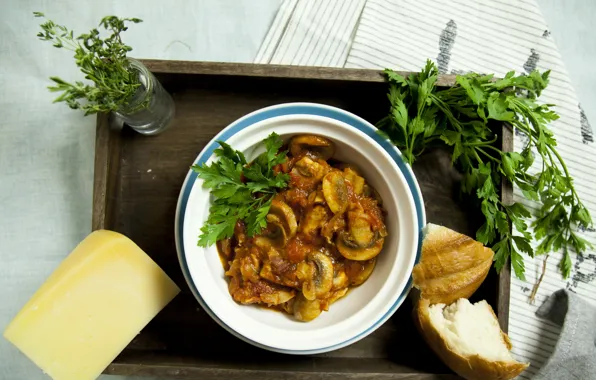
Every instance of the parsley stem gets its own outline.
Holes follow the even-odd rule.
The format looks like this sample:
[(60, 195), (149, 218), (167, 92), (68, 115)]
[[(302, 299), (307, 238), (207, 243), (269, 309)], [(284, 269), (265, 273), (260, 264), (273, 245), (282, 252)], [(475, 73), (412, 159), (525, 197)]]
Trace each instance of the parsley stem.
[[(553, 147), (549, 145), (549, 150), (553, 153), (554, 153), (562, 167), (564, 171), (566, 176), (569, 180), (569, 186), (571, 191), (575, 198), (579, 201), (579, 197), (576, 192), (574, 187), (571, 181), (572, 177), (570, 175), (567, 167), (563, 159), (557, 151)], [(549, 154), (550, 156), (550, 151)]]
[[(502, 150), (491, 145), (485, 145), (487, 146), (483, 146), (483, 148), (488, 148), (495, 151), (496, 152), (500, 154), (502, 153)], [(500, 162), (500, 160), (496, 160), (499, 162)]]
[(423, 139), (423, 145), (425, 146), (429, 144), (434, 141), (439, 140), (440, 139), (436, 136), (435, 137), (431, 137)]
[(547, 266), (547, 262), (550, 255), (546, 255), (545, 259), (543, 260), (542, 271), (540, 276), (536, 283), (534, 285), (531, 294), (529, 298), (529, 303), (534, 304), (537, 293), (541, 283), (545, 275)]
[(462, 128), (459, 122), (453, 115), (447, 104), (440, 98), (436, 96), (431, 95), (429, 96), (432, 100), (441, 110), (446, 116), (449, 120), (452, 126), (458, 130), (458, 132), (462, 132)]
[(481, 148), (477, 147), (476, 150), (480, 151), (482, 153), (487, 157), (492, 160), (498, 163), (502, 162), (498, 159), (492, 156), (486, 152)]
[[(548, 149), (546, 152), (546, 157), (547, 155), (550, 162), (551, 166), (556, 166), (556, 163), (553, 158), (552, 154)], [(544, 155), (543, 156), (544, 158)]]
[(476, 158), (476, 160), (480, 163), (478, 164), (482, 164), (484, 163), (478, 154), (476, 150), (471, 151), (473, 152), (474, 158)]
[(473, 147), (476, 146), (489, 146), (498, 140), (496, 134), (492, 140), (481, 141), (468, 143), (464, 144), (467, 146)]
[(415, 144), (416, 137), (419, 135), (415, 134), (414, 134), (410, 143), (410, 154), (413, 159), (414, 154), (413, 151)]

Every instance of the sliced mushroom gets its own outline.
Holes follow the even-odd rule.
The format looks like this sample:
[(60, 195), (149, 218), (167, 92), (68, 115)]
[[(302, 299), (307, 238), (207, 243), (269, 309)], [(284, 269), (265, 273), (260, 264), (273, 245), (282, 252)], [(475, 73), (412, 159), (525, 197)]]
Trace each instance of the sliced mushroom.
[(229, 263), (234, 257), (234, 250), (232, 244), (232, 238), (226, 238), (219, 241), (217, 241), (216, 245), (224, 270), (228, 270), (230, 266)]
[(276, 199), (272, 200), (272, 201), (268, 216), (267, 217), (268, 221), (270, 221), (270, 217), (274, 220), (274, 216), (276, 216), (278, 221), (280, 221), (284, 229), (286, 234), (286, 238), (292, 238), (296, 234), (297, 228), (297, 222), (296, 217), (292, 209), (289, 205), (282, 201)]
[(309, 183), (315, 183), (321, 180), (329, 171), (330, 167), (323, 162), (319, 162), (314, 160), (306, 156), (298, 160), (290, 172), (304, 179), (310, 179)]
[(296, 157), (303, 153), (308, 152), (314, 156), (326, 160), (332, 157), (335, 151), (335, 144), (326, 138), (314, 135), (299, 135), (292, 138), (289, 144), (289, 148), (292, 155)]
[(313, 277), (314, 265), (305, 261), (301, 261), (301, 262), (297, 264), (296, 273), (297, 278), (301, 281), (304, 282), (308, 280)]
[(336, 240), (336, 245), (341, 255), (350, 260), (362, 261), (371, 259), (376, 256), (380, 253), (383, 247), (384, 243), (384, 238), (380, 238), (368, 247), (364, 248), (360, 247), (356, 244), (350, 239), (350, 235), (344, 232), (345, 233), (340, 233)]
[(327, 209), (323, 206), (318, 205), (314, 207), (304, 215), (302, 220), (300, 224), (300, 229), (303, 234), (307, 235), (311, 235), (317, 232), (321, 227), (325, 225), (330, 218)]
[(349, 279), (346, 273), (343, 268), (340, 268), (335, 270), (333, 281), (332, 290), (335, 290), (347, 287), (349, 283)]
[(322, 190), (328, 206), (334, 214), (341, 213), (346, 210), (348, 203), (348, 189), (343, 174), (338, 171), (332, 171), (323, 178)]
[(274, 283), (282, 285), (280, 280), (272, 271), (271, 265), (269, 262), (265, 262), (262, 267), (259, 274), (262, 278)]
[(278, 305), (286, 302), (295, 297), (296, 292), (292, 290), (278, 290), (272, 293), (260, 293), (260, 297), (263, 302), (269, 305)]
[(330, 305), (332, 304), (341, 298), (346, 295), (349, 289), (346, 287), (333, 292), (328, 298), (322, 301), (321, 302), (322, 309), (325, 311), (328, 311)]
[(322, 252), (313, 252), (308, 256), (309, 265), (311, 268), (308, 276), (303, 283), (302, 291), (305, 298), (312, 300), (321, 297), (330, 291), (333, 284), (334, 273), (333, 264), (330, 258)]
[(279, 305), (280, 308), (288, 314), (293, 315), (294, 313), (294, 304), (296, 297), (293, 298), (284, 303)]
[(373, 271), (375, 267), (376, 263), (376, 258), (365, 261), (357, 261), (347, 260), (344, 264), (348, 279), (351, 286), (358, 286), (365, 282), (369, 278)]
[(295, 318), (301, 321), (307, 322), (313, 320), (321, 314), (321, 304), (318, 299), (310, 300), (306, 299), (303, 294), (299, 294), (294, 300), (293, 305), (293, 311)]
[(350, 211), (348, 214), (348, 223), (350, 234), (351, 240), (357, 247), (364, 248), (371, 246), (375, 242), (377, 234), (373, 231), (370, 223), (368, 215), (362, 212), (357, 212)]
[(355, 194), (359, 195), (363, 194), (363, 193), (365, 182), (364, 178), (359, 175), (356, 171), (349, 167), (348, 167), (343, 170), (344, 176), (347, 181), (349, 181), (353, 188)]
[(345, 228), (346, 222), (345, 224), (345, 219), (343, 214), (335, 214), (323, 227), (321, 231), (321, 235), (326, 238), (327, 242), (331, 244), (332, 243), (334, 234), (339, 231)]
[[(385, 217), (383, 210), (379, 205), (377, 201), (368, 197), (361, 197), (359, 201), (360, 206), (361, 207), (349, 210), (354, 212), (348, 215), (350, 219), (349, 223), (356, 223), (359, 227), (357, 228), (364, 228), (365, 219), (370, 225), (371, 230), (379, 237), (386, 237), (387, 233), (386, 226), (384, 222)], [(364, 219), (359, 222), (355, 219)], [(355, 233), (351, 231), (351, 233)]]
[(359, 167), (355, 165), (350, 163), (341, 162), (336, 165), (333, 166), (344, 171), (347, 169), (349, 169), (352, 171), (356, 174), (360, 176), (362, 176), (362, 172)]
[(335, 291), (329, 299), (330, 300), (329, 302), (330, 304), (335, 302), (341, 298), (346, 295), (349, 289), (348, 288), (345, 288)]
[(375, 200), (376, 200), (379, 205), (382, 205), (382, 200), (380, 196), (380, 195), (375, 188), (371, 186), (367, 183), (366, 182), (363, 186), (363, 191), (362, 195), (369, 197)]
[(318, 190), (311, 192), (308, 197), (308, 204), (311, 205), (324, 205), (325, 203), (325, 199), (322, 191), (321, 190)]
[(283, 223), (277, 215), (273, 214), (267, 214), (267, 228), (261, 235), (254, 237), (254, 244), (258, 247), (264, 250), (268, 250), (272, 247), (279, 248), (284, 248), (288, 240), (285, 229)]
[(314, 204), (325, 204), (325, 200), (323, 192), (321, 190), (317, 190), (316, 193), (314, 200)]
[(315, 267), (313, 263), (307, 263), (309, 276), (308, 275), (303, 283), (302, 288), (302, 293), (305, 298), (309, 300), (313, 300), (317, 298), (316, 293), (316, 285), (313, 279), (315, 278)]

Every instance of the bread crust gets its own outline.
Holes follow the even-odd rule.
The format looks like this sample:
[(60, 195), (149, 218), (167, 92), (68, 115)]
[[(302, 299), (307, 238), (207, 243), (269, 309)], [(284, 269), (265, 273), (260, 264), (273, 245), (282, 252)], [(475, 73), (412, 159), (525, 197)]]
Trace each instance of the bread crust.
[(468, 298), (475, 292), (485, 279), (491, 267), (494, 255), (494, 251), (469, 237), (445, 227), (429, 224), (425, 236), (422, 247), (421, 260), (414, 268), (412, 273), (414, 286), (420, 290), (420, 297), (429, 300), (431, 304), (439, 303), (450, 304), (460, 298)]

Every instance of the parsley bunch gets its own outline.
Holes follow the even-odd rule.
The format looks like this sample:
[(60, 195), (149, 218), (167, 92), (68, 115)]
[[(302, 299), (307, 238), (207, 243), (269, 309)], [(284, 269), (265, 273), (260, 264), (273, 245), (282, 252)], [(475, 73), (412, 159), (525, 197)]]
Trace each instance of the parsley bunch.
[[(463, 175), (460, 191), (477, 198), (485, 221), (476, 234), (477, 240), (492, 247), (495, 252), (495, 268), (500, 272), (509, 257), (517, 278), (525, 279), (523, 253), (533, 256), (561, 250), (564, 254), (559, 266), (564, 278), (569, 276), (572, 265), (569, 250), (581, 253), (591, 244), (576, 234), (577, 227), (587, 228), (592, 222), (589, 212), (579, 199), (566, 165), (556, 148), (556, 142), (552, 132), (546, 125), (559, 117), (550, 109), (553, 105), (538, 104), (536, 100), (548, 84), (549, 70), (541, 74), (536, 70), (528, 75), (515, 76), (511, 71), (502, 79), (494, 80), (492, 75), (467, 74), (457, 76), (455, 86), (444, 89), (437, 89), (438, 70), (430, 59), (421, 73), (404, 77), (389, 69), (385, 70), (389, 85), (390, 114), (379, 122), (380, 133), (402, 150), (404, 157), (410, 164), (429, 147), (447, 148), (452, 153), (452, 162)], [(533, 220), (534, 237), (527, 231), (532, 214), (522, 203), (504, 204), (499, 199), (498, 186), (505, 179), (519, 187), (526, 198), (542, 203)], [(493, 145), (498, 140), (497, 131), (504, 121), (528, 137), (528, 143), (521, 152), (504, 152)], [(541, 169), (538, 173), (530, 173), (535, 160)], [(533, 238), (540, 241), (535, 250), (531, 244)], [(520, 234), (512, 235), (512, 224)]]
[[(67, 49), (73, 51), (76, 63), (87, 80), (91, 81), (94, 85), (86, 84), (81, 81), (70, 83), (56, 77), (49, 77), (56, 84), (47, 88), (53, 92), (62, 92), (53, 102), (66, 102), (71, 109), (82, 109), (86, 115), (101, 112), (115, 111), (123, 106), (127, 106), (130, 100), (141, 85), (137, 71), (132, 69), (126, 55), (132, 48), (122, 42), (120, 34), (128, 29), (126, 22), (139, 23), (143, 21), (137, 18), (119, 18), (115, 16), (107, 16), (102, 19), (99, 25), (111, 33), (106, 39), (101, 39), (99, 29), (93, 29), (87, 34), (82, 34), (75, 38), (72, 31), (49, 20), (41, 25), (42, 32), (36, 34), (41, 40), (52, 42), (54, 47)], [(34, 12), (34, 16), (45, 18), (44, 14), (40, 12)], [(139, 109), (145, 107), (149, 99), (139, 105)], [(81, 103), (79, 99), (85, 99), (86, 103)]]
[(269, 211), (273, 197), (279, 189), (287, 187), (290, 175), (274, 171), (274, 167), (286, 161), (287, 151), (279, 151), (284, 143), (276, 133), (272, 133), (264, 141), (266, 151), (259, 155), (255, 160), (248, 164), (243, 153), (234, 149), (224, 141), (217, 141), (220, 146), (214, 153), (219, 159), (210, 165), (205, 164), (195, 165), (191, 167), (204, 182), (204, 187), (211, 188), (210, 193), (215, 199), (210, 209), (210, 214), (206, 223), (201, 229), (198, 245), (204, 247), (214, 244), (218, 241), (233, 236), (235, 224), (240, 220), (245, 221), (247, 234), (253, 236), (260, 233), (267, 225), (266, 217)]

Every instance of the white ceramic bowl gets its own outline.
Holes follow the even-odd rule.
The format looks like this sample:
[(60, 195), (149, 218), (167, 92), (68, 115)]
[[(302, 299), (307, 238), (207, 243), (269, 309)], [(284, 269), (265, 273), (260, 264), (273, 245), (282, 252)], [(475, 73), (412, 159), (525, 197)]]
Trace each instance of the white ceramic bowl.
[(354, 289), (314, 320), (307, 323), (296, 321), (290, 316), (255, 306), (239, 305), (229, 295), (224, 271), (215, 247), (203, 248), (197, 246), (198, 234), (208, 215), (210, 202), (209, 190), (202, 187), (203, 182), (191, 171), (184, 184), (178, 206), (176, 222), (176, 238), (179, 257), (184, 274), (199, 303), (224, 328), (247, 342), (272, 351), (294, 354), (308, 354), (325, 352), (340, 348), (361, 339), (372, 332), (393, 314), (409, 289), (411, 272), (417, 258), (420, 230), (419, 209), (419, 189), (415, 195), (394, 158), (371, 137), (349, 124), (327, 117), (312, 115), (291, 114), (267, 118), (247, 126), (230, 136), (226, 132), (233, 124), (213, 139), (199, 156), (196, 162), (212, 162), (216, 140), (226, 136), (226, 142), (236, 149), (244, 152), (250, 160), (263, 150), (261, 141), (274, 131), (286, 141), (295, 134), (317, 134), (331, 139), (338, 147), (334, 159), (355, 164), (362, 169), (366, 180), (379, 192), (387, 212), (386, 223), (389, 233), (373, 274), (363, 285)]

